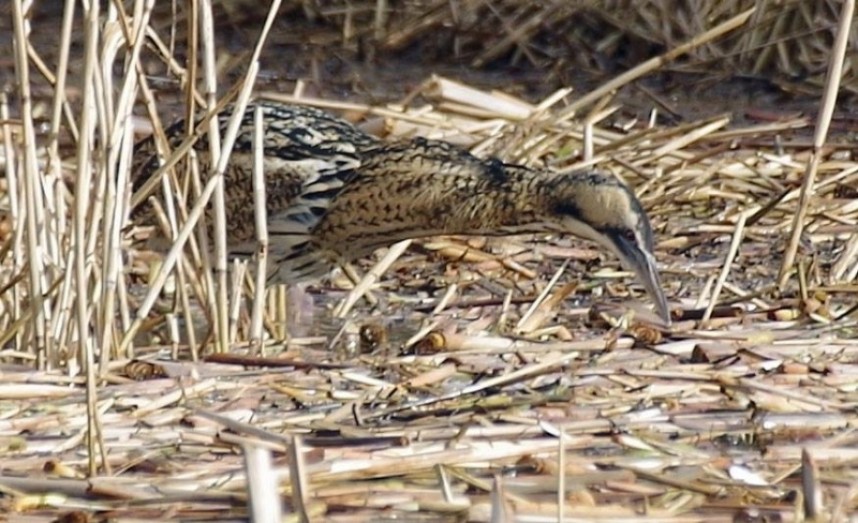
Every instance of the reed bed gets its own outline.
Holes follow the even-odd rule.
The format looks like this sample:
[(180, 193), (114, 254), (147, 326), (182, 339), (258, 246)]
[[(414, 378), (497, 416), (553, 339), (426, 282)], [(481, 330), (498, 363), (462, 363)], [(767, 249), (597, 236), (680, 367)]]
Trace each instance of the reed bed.
[[(856, 278), (858, 274), (858, 165), (848, 136), (826, 134), (841, 74), (830, 74), (818, 118), (768, 112), (766, 118), (739, 125), (726, 115), (667, 126), (658, 107), (646, 121), (627, 116), (612, 95), (617, 89), (666, 66), (677, 56), (708, 52), (760, 21), (761, 13), (736, 10), (667, 45), (665, 53), (585, 94), (561, 89), (536, 103), (439, 76), (430, 77), (406, 100), (381, 106), (308, 96), (300, 81), (291, 93), (259, 91), (257, 96), (328, 108), (383, 136), (421, 135), (455, 142), (480, 154), (567, 171), (593, 165), (616, 172), (635, 188), (653, 219), (667, 293), (676, 309), (673, 328), (660, 328), (616, 263), (589, 245), (569, 238), (434, 238), (402, 243), (309, 289), (319, 299), (314, 319), (296, 318), (283, 288), (260, 292), (261, 281), (226, 258), (222, 239), (209, 247), (192, 233), (206, 199), (223, 209), (220, 179), (195, 183), (190, 139), (167, 156), (166, 176), (182, 175), (173, 166), (189, 157), (191, 197), (164, 201), (164, 220), (174, 228), (177, 245), (165, 259), (137, 248), (126, 216), (143, 194), (130, 195), (128, 174), (139, 113), (156, 135), (163, 134), (161, 99), (143, 70), (153, 55), (182, 83), (181, 98), (192, 106), (247, 102), (277, 4), (271, 6), (244, 75), (225, 85), (218, 69), (215, 15), (207, 1), (184, 13), (191, 42), (184, 60), (173, 54), (170, 27), (150, 26), (152, 3), (65, 5), (58, 61), (48, 67), (30, 43), (34, 23), (22, 0), (12, 0), (17, 91), (0, 99), (3, 181), (0, 401), (0, 502), (5, 513), (22, 521), (155, 519), (353, 521), (393, 517), (410, 520), (503, 521), (818, 519), (843, 520), (856, 509)], [(825, 68), (842, 65), (852, 3), (846, 2)], [(379, 2), (351, 20), (373, 15), (376, 40), (383, 41), (396, 14)], [(52, 97), (46, 105), (30, 90), (34, 73), (47, 79)], [(70, 55), (75, 27), (83, 31), (81, 57)], [(224, 163), (234, 134), (226, 133), (221, 140)], [(223, 212), (210, 225), (223, 238)], [(515, 2), (493, 2), (488, 7), (513, 9)]]
[[(753, 10), (753, 18), (739, 29), (690, 52), (684, 61), (661, 68), (661, 72), (694, 73), (703, 76), (702, 83), (706, 86), (737, 75), (764, 80), (791, 92), (820, 94), (825, 84), (825, 76), (843, 3), (835, 0), (761, 2), (754, 0), (597, 0), (573, 2), (530, 2), (526, 0), (492, 0), (476, 2), (450, 2), (446, 0), (357, 0), (320, 2), (284, 1), (284, 13), (311, 21), (319, 31), (308, 41), (356, 49), (373, 57), (407, 52), (416, 57), (447, 60), (451, 57), (475, 67), (514, 66), (535, 67), (564, 84), (575, 84), (582, 70), (615, 73), (614, 66), (619, 63), (629, 67), (649, 57), (667, 51), (738, 14)], [(238, 0), (222, 0), (224, 18), (238, 22), (259, 16), (257, 3)], [(841, 89), (848, 94), (858, 93), (858, 78), (852, 66), (845, 68)], [(850, 48), (856, 46), (855, 29), (851, 29)]]

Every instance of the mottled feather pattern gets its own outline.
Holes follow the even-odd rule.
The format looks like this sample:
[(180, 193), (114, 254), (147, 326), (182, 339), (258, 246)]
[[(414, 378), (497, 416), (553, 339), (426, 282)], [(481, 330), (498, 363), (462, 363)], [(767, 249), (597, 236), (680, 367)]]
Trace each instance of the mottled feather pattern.
[[(351, 260), (399, 240), (441, 234), (472, 234), (495, 235), (549, 231), (570, 232), (592, 238), (597, 230), (614, 228), (618, 213), (633, 212), (645, 216), (633, 194), (613, 176), (592, 171), (562, 174), (477, 158), (465, 150), (445, 142), (416, 138), (383, 143), (346, 122), (320, 110), (259, 101), (248, 107), (225, 176), (229, 246), (232, 253), (248, 255), (256, 251), (251, 174), (254, 108), (262, 107), (264, 120), (264, 162), (273, 280), (294, 281), (322, 275), (337, 261)], [(206, 139), (196, 143), (201, 165), (208, 169)], [(145, 177), (157, 164), (150, 158), (140, 158), (146, 166), (137, 176)], [(219, 116), (221, 129), (225, 132), (229, 110)], [(172, 127), (179, 134), (174, 143), (181, 142), (182, 125)], [(139, 151), (154, 150), (151, 143), (142, 145)]]
[[(333, 256), (321, 252), (312, 240), (313, 230), (327, 210), (329, 204), (355, 174), (360, 165), (359, 150), (377, 145), (378, 141), (347, 122), (317, 109), (267, 102), (257, 102), (249, 105), (243, 116), (224, 179), (229, 249), (235, 255), (251, 255), (258, 249), (256, 241), (252, 174), (255, 107), (261, 107), (263, 120), (263, 168), (265, 175), (272, 276), (281, 280), (298, 280), (323, 274), (335, 260)], [(160, 164), (153, 137), (137, 145), (133, 180), (134, 191), (139, 189)], [(209, 144), (204, 134), (193, 146), (198, 155), (203, 182), (210, 176), (212, 167), (208, 159)], [(168, 128), (167, 133), (172, 148), (178, 146), (184, 138), (185, 122), (179, 122)], [(150, 205), (143, 204), (132, 215), (137, 222), (155, 224)], [(221, 134), (225, 134), (231, 113), (226, 111), (218, 116)]]

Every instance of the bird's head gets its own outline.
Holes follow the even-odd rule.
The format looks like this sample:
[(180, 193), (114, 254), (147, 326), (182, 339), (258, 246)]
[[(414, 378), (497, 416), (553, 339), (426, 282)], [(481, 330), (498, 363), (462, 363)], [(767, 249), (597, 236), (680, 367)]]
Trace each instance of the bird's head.
[(648, 218), (639, 200), (631, 190), (612, 175), (595, 172), (565, 174), (557, 177), (547, 184), (547, 199), (552, 218), (562, 231), (595, 241), (615, 254), (626, 269), (634, 272), (655, 304), (657, 314), (669, 325), (670, 316), (653, 253), (653, 232)]

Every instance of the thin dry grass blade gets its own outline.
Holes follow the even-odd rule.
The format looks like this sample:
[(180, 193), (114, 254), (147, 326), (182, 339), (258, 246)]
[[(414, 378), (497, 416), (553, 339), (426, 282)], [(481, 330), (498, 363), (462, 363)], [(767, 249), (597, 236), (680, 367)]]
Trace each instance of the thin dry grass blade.
[(406, 240), (397, 243), (391, 246), (386, 254), (360, 281), (355, 287), (342, 301), (337, 307), (334, 313), (336, 317), (342, 318), (346, 316), (352, 308), (380, 278), (387, 270), (408, 248), (411, 244), (412, 240)]
[(733, 262), (737, 254), (745, 232), (745, 223), (748, 216), (744, 213), (740, 215), (733, 233), (730, 245), (723, 264), (722, 270), (716, 282), (705, 311), (702, 320), (704, 324), (709, 320), (716, 305), (722, 289), (733, 265)]
[[(30, 89), (29, 66), (24, 43), (27, 39), (24, 7), (21, 0), (13, 0), (12, 4), (14, 35), (15, 40), (21, 44), (16, 46), (15, 66), (21, 104), (22, 136), (22, 147), (24, 154), (21, 164), (23, 177), (25, 181), (27, 242), (29, 269), (30, 296), (42, 296), (46, 285), (42, 256), (32, 254), (41, 252), (47, 244), (45, 230), (39, 225), (45, 223), (44, 204), (41, 197), (43, 193), (39, 185), (41, 178), (38, 174), (35, 152), (37, 147), (33, 122), (32, 99)], [(48, 315), (48, 303), (44, 302), (45, 307), (35, 311), (31, 317), (34, 336), (33, 350), (44, 364), (47, 354), (48, 346), (46, 338)]]
[(813, 142), (814, 147), (804, 177), (797, 210), (792, 223), (790, 240), (785, 249), (784, 257), (778, 278), (778, 285), (782, 290), (786, 284), (796, 256), (804, 227), (804, 222), (813, 192), (819, 164), (821, 149), (826, 141), (841, 81), (845, 56), (852, 24), (855, 4), (854, 0), (844, 0), (841, 10), (837, 30), (826, 77), (826, 86), (821, 100)]
[(73, 220), (74, 270), (75, 292), (76, 300), (77, 340), (86, 375), (87, 407), (87, 415), (89, 422), (87, 430), (89, 475), (95, 475), (98, 470), (97, 456), (104, 455), (99, 443), (103, 444), (98, 428), (96, 403), (97, 399), (95, 363), (95, 347), (90, 336), (89, 305), (92, 301), (89, 295), (89, 289), (87, 245), (87, 226), (90, 222), (90, 193), (92, 182), (92, 166), (90, 162), (90, 153), (95, 149), (94, 142), (96, 107), (96, 84), (95, 77), (97, 62), (97, 44), (99, 33), (99, 10), (97, 3), (90, 6), (85, 15), (84, 85), (83, 89), (84, 99), (80, 125), (80, 139), (78, 145), (75, 184), (76, 203)]
[(580, 109), (608, 95), (619, 88), (653, 71), (674, 60), (680, 56), (745, 24), (757, 8), (751, 8), (733, 17), (726, 21), (659, 56), (646, 61), (607, 82), (574, 102), (564, 109), (557, 117), (558, 121), (568, 120)]

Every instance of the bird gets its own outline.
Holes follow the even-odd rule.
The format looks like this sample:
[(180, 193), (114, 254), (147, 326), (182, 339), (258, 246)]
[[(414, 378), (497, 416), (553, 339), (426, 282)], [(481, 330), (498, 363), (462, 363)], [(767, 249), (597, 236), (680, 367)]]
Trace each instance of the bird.
[[(655, 305), (655, 312), (669, 326), (671, 317), (654, 256), (654, 234), (649, 219), (639, 199), (628, 186), (612, 174), (594, 169), (566, 172), (502, 162), (499, 158), (481, 158), (460, 147), (443, 141), (417, 137), (386, 141), (368, 134), (351, 123), (321, 109), (267, 100), (255, 100), (247, 104), (224, 176), (228, 249), (231, 255), (251, 256), (259, 250), (255, 228), (253, 178), (254, 113), (259, 110), (263, 118), (262, 142), (269, 249), (269, 283), (295, 283), (325, 276), (336, 264), (354, 260), (402, 240), (441, 235), (501, 236), (528, 233), (568, 234), (594, 242), (615, 255), (626, 269), (634, 273)], [(163, 162), (152, 136), (136, 144), (131, 178), (133, 191), (139, 191)], [(212, 172), (207, 137), (203, 133), (195, 144), (203, 183)], [(151, 203), (145, 203), (131, 211), (134, 224), (157, 225)], [(184, 122), (180, 121), (165, 130), (172, 148), (186, 137)], [(216, 116), (223, 134), (235, 106), (230, 106)]]

